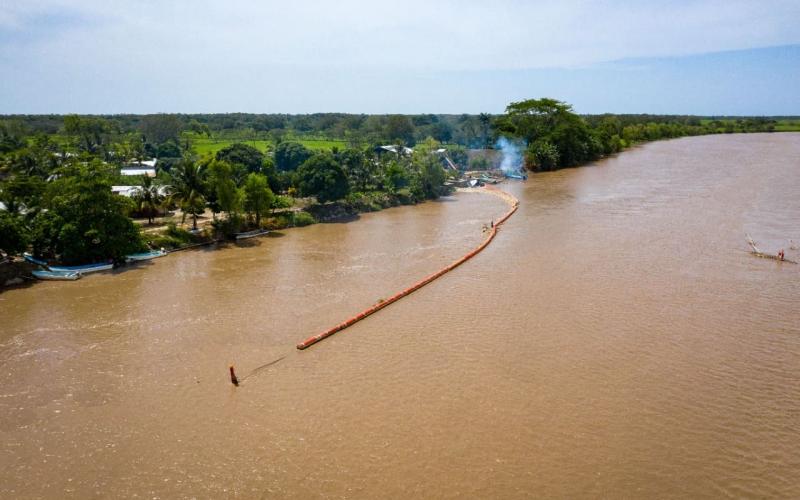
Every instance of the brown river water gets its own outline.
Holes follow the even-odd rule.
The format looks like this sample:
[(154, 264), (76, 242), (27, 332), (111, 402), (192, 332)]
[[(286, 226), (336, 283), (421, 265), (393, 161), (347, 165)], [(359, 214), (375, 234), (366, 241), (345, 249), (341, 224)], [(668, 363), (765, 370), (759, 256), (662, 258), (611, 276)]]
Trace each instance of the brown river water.
[[(294, 229), (224, 249), (185, 251), (138, 267), (67, 283), (50, 282), (0, 293), (0, 498), (209, 498), (608, 497), (653, 498), (800, 498), (800, 266), (750, 256), (744, 238), (749, 232), (765, 251), (787, 250), (787, 258), (800, 260), (786, 239), (800, 243), (800, 134), (757, 134), (688, 138), (649, 144), (588, 167), (543, 174), (501, 186), (519, 198), (522, 206), (483, 253), (425, 288), (304, 352), (293, 348), (297, 342), (339, 322), (456, 259), (482, 241), (481, 226), (508, 210), (502, 199), (483, 193), (463, 193), (432, 203), (363, 215), (356, 221)], [(226, 377), (229, 363), (235, 363), (242, 385), (235, 389)]]

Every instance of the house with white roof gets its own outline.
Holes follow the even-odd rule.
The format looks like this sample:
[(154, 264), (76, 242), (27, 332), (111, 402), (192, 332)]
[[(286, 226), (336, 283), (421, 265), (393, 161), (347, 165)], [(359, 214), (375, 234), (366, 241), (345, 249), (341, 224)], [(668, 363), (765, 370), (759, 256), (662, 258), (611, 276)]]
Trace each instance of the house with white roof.
[(404, 156), (409, 156), (413, 153), (413, 149), (404, 146), (396, 145), (384, 145), (376, 147), (375, 152), (379, 156), (386, 153), (402, 154)]
[[(127, 197), (129, 198), (133, 197), (140, 188), (140, 186), (112, 185), (111, 188), (112, 193)], [(158, 191), (160, 195), (165, 196), (167, 195), (167, 186), (159, 186)]]
[(128, 176), (141, 176), (145, 175), (151, 177), (156, 177), (156, 170), (153, 168), (131, 168), (125, 167), (120, 170), (121, 175)]
[(120, 171), (121, 175), (130, 176), (139, 176), (146, 175), (150, 177), (155, 177), (156, 173), (156, 168), (157, 159), (148, 160), (134, 160), (130, 163), (123, 166)]

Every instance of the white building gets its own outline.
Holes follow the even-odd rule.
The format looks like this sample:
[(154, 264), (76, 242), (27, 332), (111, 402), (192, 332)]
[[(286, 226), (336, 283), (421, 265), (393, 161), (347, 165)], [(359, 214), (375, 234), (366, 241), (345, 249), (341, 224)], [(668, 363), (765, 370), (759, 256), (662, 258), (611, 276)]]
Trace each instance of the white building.
[(156, 168), (157, 159), (152, 159), (150, 160), (134, 160), (130, 163), (123, 166), (120, 173), (126, 176), (137, 176), (146, 175), (150, 177), (155, 177), (156, 173)]
[(154, 158), (149, 160), (135, 160), (137, 159), (132, 160), (130, 164), (125, 166), (132, 168), (139, 168), (143, 167), (148, 168), (155, 168), (158, 159)]
[(128, 176), (140, 176), (145, 175), (151, 177), (156, 177), (156, 172), (155, 168), (141, 168), (125, 167), (120, 170), (121, 175)]
[(388, 152), (397, 154), (399, 150), (403, 156), (409, 156), (413, 153), (413, 149), (406, 147), (402, 147), (398, 145), (383, 145), (376, 148), (375, 152), (380, 155)]
[[(115, 185), (111, 187), (112, 193), (127, 197), (133, 197), (140, 188), (140, 186), (135, 186)], [(158, 191), (162, 196), (167, 196), (167, 190), (166, 186), (159, 186)]]

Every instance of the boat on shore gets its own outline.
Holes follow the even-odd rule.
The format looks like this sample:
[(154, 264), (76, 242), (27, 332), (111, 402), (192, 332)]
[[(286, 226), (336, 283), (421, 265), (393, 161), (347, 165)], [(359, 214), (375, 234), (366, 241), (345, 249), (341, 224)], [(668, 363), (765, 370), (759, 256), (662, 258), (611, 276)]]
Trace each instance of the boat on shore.
[(37, 259), (31, 254), (27, 252), (24, 252), (23, 255), (24, 259), (29, 262), (35, 264), (46, 267), (48, 266), (47, 262), (43, 261), (44, 260)]
[(165, 249), (161, 249), (152, 251), (134, 254), (128, 255), (126, 257), (126, 262), (136, 262), (150, 260), (156, 258), (162, 257), (168, 255)]
[(32, 254), (25, 252), (23, 256), (25, 260), (43, 267), (46, 271), (55, 272), (78, 273), (84, 274), (94, 272), (113, 269), (113, 263), (96, 263), (77, 266), (51, 266), (45, 261), (35, 258)]
[(39, 270), (35, 270), (31, 272), (35, 278), (42, 280), (74, 281), (81, 278), (82, 276), (80, 272), (64, 271), (55, 271)]
[(94, 263), (78, 266), (48, 266), (50, 271), (56, 271), (77, 272), (82, 274), (110, 270), (114, 268), (113, 263)]
[(520, 180), (527, 180), (527, 175), (522, 173), (514, 172), (512, 173), (505, 173), (505, 176), (508, 178)]
[(238, 240), (251, 238), (263, 235), (269, 233), (269, 230), (263, 229), (258, 229), (256, 230), (238, 233), (235, 233), (235, 239)]

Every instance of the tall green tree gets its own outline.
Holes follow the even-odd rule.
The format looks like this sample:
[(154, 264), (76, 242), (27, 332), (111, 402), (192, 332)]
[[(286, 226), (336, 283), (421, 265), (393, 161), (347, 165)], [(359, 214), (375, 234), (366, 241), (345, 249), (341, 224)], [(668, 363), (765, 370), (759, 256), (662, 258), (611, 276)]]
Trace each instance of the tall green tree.
[(138, 212), (147, 214), (148, 224), (152, 224), (154, 216), (165, 201), (165, 196), (163, 192), (163, 188), (159, 181), (154, 178), (145, 175), (141, 177), (140, 183), (137, 187), (133, 195), (133, 199), (137, 205)]
[(382, 165), (382, 181), (383, 187), (391, 193), (395, 193), (401, 189), (402, 189), (410, 185), (411, 177), (409, 171), (401, 164), (400, 160), (392, 159)]
[(434, 199), (438, 197), (442, 194), (444, 181), (446, 180), (446, 174), (442, 165), (442, 159), (437, 152), (440, 147), (440, 143), (432, 138), (428, 138), (416, 148), (412, 158), (412, 163), (417, 174), (417, 180), (419, 188), (423, 197), (430, 199)]
[(169, 140), (175, 141), (176, 145), (179, 141), (179, 137), (181, 128), (181, 123), (179, 119), (176, 115), (166, 114), (154, 114), (144, 116), (141, 122), (140, 128), (147, 142), (157, 146)]
[(199, 135), (204, 135), (210, 138), (211, 136), (211, 132), (209, 126), (204, 123), (200, 123), (197, 119), (193, 119), (188, 123), (187, 128), (188, 130), (195, 133)]
[(36, 176), (46, 179), (59, 165), (59, 160), (52, 150), (56, 147), (49, 141), (47, 140), (37, 141), (23, 148), (7, 154), (5, 158), (5, 162), (10, 172), (32, 176)]
[(156, 157), (160, 159), (163, 158), (178, 158), (182, 157), (181, 150), (176, 141), (172, 139), (168, 139), (170, 140), (165, 141), (158, 145), (156, 149)]
[(71, 136), (77, 140), (79, 148), (89, 153), (97, 153), (109, 143), (110, 137), (113, 127), (108, 121), (99, 117), (73, 115), (64, 116), (64, 129), (67, 135)]
[(395, 142), (411, 146), (415, 144), (414, 134), (415, 130), (414, 126), (406, 115), (390, 115), (387, 120), (384, 134), (386, 139)]
[(355, 149), (348, 149), (343, 151), (334, 153), (334, 157), (341, 165), (344, 169), (349, 180), (352, 188), (359, 191), (365, 192), (374, 188), (374, 178), (376, 173), (375, 164), (362, 151)]
[(169, 189), (170, 192), (169, 197), (170, 202), (177, 204), (181, 209), (183, 213), (182, 223), (188, 213), (192, 216), (193, 229), (197, 230), (197, 217), (204, 212), (206, 201), (205, 166), (201, 163), (196, 163), (190, 160), (183, 160), (177, 164), (172, 173), (173, 182)]
[(228, 162), (233, 165), (240, 165), (244, 167), (248, 173), (262, 173), (265, 157), (263, 153), (254, 147), (243, 143), (235, 143), (222, 149), (216, 153), (216, 159)]
[(298, 189), (302, 196), (315, 196), (319, 202), (323, 203), (344, 198), (349, 192), (349, 183), (345, 172), (341, 165), (337, 162), (331, 153), (317, 153), (305, 162), (297, 171)]
[(208, 163), (208, 194), (207, 196), (209, 200), (214, 199), (214, 206), (212, 206), (212, 211), (223, 211), (227, 213), (229, 218), (240, 210), (241, 201), (237, 187), (233, 177), (233, 168), (231, 164), (225, 161), (215, 159)]
[(37, 214), (32, 223), (32, 245), (36, 254), (59, 258), (65, 263), (82, 263), (109, 260), (123, 261), (126, 255), (142, 250), (144, 246), (138, 228), (128, 216), (130, 201), (123, 197), (112, 193), (109, 170), (103, 165), (96, 161), (89, 164), (73, 167), (61, 177), (48, 184), (45, 196), (45, 210)]
[(246, 211), (254, 217), (256, 226), (260, 226), (261, 216), (266, 213), (271, 208), (274, 201), (274, 196), (269, 186), (266, 176), (255, 173), (250, 173), (247, 178), (243, 187), (244, 195), (244, 206)]
[(28, 240), (28, 232), (21, 219), (6, 211), (0, 211), (0, 252), (10, 255), (18, 254), (22, 252), (27, 248)]
[(491, 133), (492, 119), (491, 115), (485, 113), (481, 113), (478, 118), (480, 125), (480, 148), (486, 148), (490, 145)]
[(526, 165), (530, 170), (549, 171), (558, 168), (559, 164), (559, 152), (556, 146), (545, 140), (536, 142), (527, 149), (525, 157)]
[(26, 146), (26, 136), (28, 135), (28, 131), (22, 122), (18, 120), (2, 120), (0, 123), (0, 153), (5, 153), (20, 149)]
[(42, 201), (46, 186), (45, 182), (41, 177), (24, 174), (16, 174), (0, 183), (0, 199), (6, 207), (7, 211), (17, 214), (28, 213), (41, 207)]
[(279, 171), (294, 171), (314, 154), (300, 143), (285, 141), (280, 143), (276, 146), (275, 153), (275, 165)]
[[(597, 158), (602, 152), (594, 140), (584, 119), (572, 112), (571, 106), (555, 99), (545, 98), (514, 102), (508, 105), (505, 115), (497, 119), (496, 126), (501, 133), (522, 139), (528, 144), (527, 158), (552, 158), (552, 147), (557, 153), (557, 167), (565, 167), (577, 165)], [(539, 162), (541, 166), (548, 162)]]

